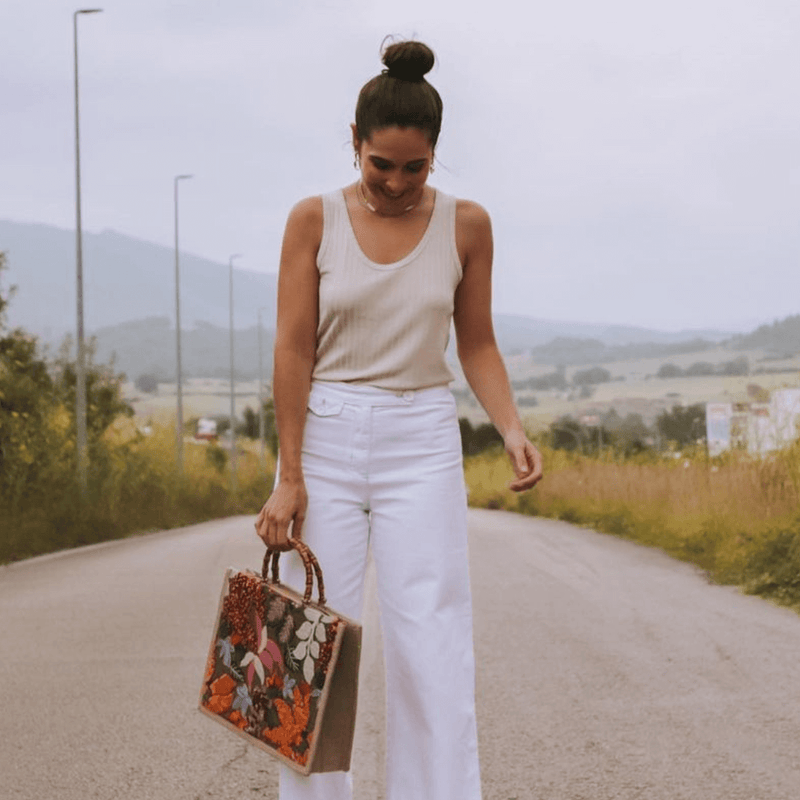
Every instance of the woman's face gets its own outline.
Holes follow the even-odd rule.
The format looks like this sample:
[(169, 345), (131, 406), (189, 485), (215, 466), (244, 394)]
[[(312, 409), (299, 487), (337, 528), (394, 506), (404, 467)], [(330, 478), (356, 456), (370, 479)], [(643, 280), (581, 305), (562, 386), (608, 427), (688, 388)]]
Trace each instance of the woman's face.
[(417, 128), (392, 126), (374, 131), (369, 139), (359, 140), (354, 126), (354, 145), (359, 156), (363, 187), (367, 198), (379, 213), (389, 216), (402, 214), (411, 206), (420, 202), (433, 160), (433, 150), (428, 133)]

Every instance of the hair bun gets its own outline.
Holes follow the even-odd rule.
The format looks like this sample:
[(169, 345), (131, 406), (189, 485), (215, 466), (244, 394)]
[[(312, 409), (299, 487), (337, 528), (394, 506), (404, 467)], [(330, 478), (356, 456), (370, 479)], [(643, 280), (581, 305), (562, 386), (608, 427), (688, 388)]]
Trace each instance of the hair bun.
[(433, 67), (435, 60), (433, 51), (426, 45), (421, 42), (410, 40), (393, 43), (387, 46), (383, 53), (382, 60), (386, 67), (385, 74), (391, 77), (409, 81), (422, 81), (424, 77)]

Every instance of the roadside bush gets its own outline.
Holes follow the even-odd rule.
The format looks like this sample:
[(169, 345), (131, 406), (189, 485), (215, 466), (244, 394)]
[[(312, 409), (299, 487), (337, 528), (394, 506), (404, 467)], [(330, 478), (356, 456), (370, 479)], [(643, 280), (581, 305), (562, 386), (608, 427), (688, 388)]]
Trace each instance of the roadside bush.
[(76, 479), (75, 364), (69, 359), (66, 345), (57, 359), (49, 363), (39, 352), (37, 340), (20, 330), (7, 331), (3, 314), (7, 300), (0, 295), (0, 564), (68, 547), (116, 538), (139, 531), (167, 528), (240, 512), (256, 512), (266, 497), (271, 479), (260, 467), (255, 454), (246, 453), (239, 463), (236, 497), (229, 494), (229, 478), (219, 466), (207, 463), (205, 446), (186, 442), (184, 473), (176, 468), (174, 427), (151, 426), (151, 435), (140, 433), (122, 396), (122, 377), (109, 366), (93, 365), (90, 352), (87, 376), (88, 481), (83, 492)]
[(460, 417), (459, 422), (462, 444), (462, 454), (467, 455), (474, 455), (493, 447), (503, 446), (503, 439), (492, 424), (484, 423), (474, 428), (469, 419), (465, 417)]

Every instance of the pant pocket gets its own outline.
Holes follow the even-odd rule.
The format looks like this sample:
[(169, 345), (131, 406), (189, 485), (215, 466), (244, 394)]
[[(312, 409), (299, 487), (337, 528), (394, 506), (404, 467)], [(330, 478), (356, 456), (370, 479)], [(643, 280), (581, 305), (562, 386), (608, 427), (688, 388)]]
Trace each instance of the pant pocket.
[(313, 392), (309, 397), (302, 448), (303, 454), (306, 459), (318, 457), (328, 460), (335, 459), (344, 463), (349, 463), (353, 429), (351, 414), (346, 413), (344, 402), (326, 397), (323, 392)]

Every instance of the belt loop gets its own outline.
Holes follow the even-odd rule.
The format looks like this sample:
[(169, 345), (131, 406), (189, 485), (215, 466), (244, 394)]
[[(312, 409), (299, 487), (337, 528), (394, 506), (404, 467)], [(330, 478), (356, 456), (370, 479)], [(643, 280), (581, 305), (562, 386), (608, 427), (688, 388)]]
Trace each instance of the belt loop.
[(402, 393), (402, 397), (407, 403), (411, 403), (414, 399), (415, 392), (408, 390)]

